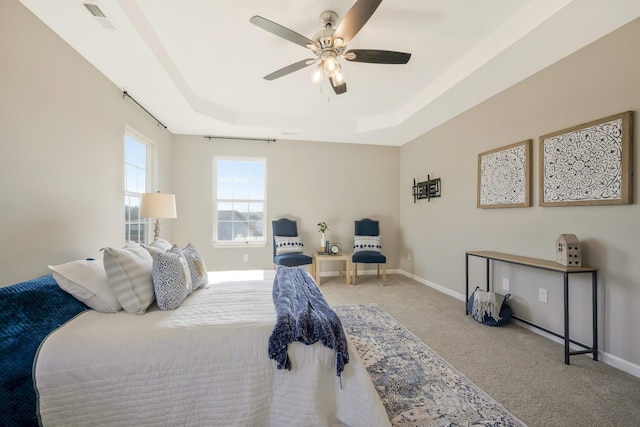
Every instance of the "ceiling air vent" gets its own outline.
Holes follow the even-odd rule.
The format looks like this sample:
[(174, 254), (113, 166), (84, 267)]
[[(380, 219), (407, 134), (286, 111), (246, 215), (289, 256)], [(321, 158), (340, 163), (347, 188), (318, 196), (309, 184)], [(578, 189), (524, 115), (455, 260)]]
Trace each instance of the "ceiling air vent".
[(116, 28), (107, 17), (97, 3), (84, 2), (83, 4), (87, 10), (92, 14), (101, 25), (105, 29), (113, 30)]

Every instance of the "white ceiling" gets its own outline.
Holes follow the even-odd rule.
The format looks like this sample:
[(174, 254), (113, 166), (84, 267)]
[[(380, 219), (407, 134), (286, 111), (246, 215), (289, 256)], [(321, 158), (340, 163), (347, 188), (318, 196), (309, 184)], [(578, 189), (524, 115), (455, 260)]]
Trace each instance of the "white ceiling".
[(377, 49), (409, 52), (413, 55), (407, 65), (384, 65), (341, 61), (348, 87), (347, 94), (335, 95), (328, 82), (312, 84), (312, 66), (271, 82), (262, 77), (291, 63), (314, 56), (309, 50), (274, 35), (248, 22), (253, 15), (259, 15), (310, 38), (320, 29), (319, 16), (324, 10), (335, 10), (341, 19), (356, 1), (352, 0), (106, 0), (92, 1), (107, 15), (109, 30), (86, 10), (82, 0), (19, 0), (123, 91), (127, 92), (169, 128), (172, 133), (232, 137), (309, 140), (396, 145), (403, 144), (621, 26), (640, 16), (640, 0), (385, 0), (364, 27), (348, 44), (349, 49)]

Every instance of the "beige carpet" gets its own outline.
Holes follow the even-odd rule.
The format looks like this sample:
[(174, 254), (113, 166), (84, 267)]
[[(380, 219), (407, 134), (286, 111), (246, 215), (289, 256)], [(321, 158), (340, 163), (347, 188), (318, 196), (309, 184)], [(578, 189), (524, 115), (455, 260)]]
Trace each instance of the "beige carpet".
[(514, 324), (499, 328), (483, 326), (465, 315), (463, 302), (428, 287), (401, 275), (388, 275), (386, 287), (374, 276), (359, 276), (357, 286), (345, 285), (343, 279), (324, 277), (320, 288), (330, 305), (376, 303), (400, 322), (464, 375), (530, 427), (542, 426), (640, 426), (640, 379), (585, 356), (572, 356), (570, 365), (564, 365), (563, 346)]

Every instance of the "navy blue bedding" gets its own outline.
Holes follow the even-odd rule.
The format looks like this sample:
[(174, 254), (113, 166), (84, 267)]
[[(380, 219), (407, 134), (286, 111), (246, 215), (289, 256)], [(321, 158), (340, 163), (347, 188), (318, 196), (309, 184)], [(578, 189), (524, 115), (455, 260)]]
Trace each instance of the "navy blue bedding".
[(53, 331), (81, 312), (88, 309), (88, 307), (60, 288), (50, 274), (25, 282), (6, 287), (0, 287), (0, 426), (38, 426), (36, 395), (33, 380), (33, 362), (41, 342)]
[(276, 325), (269, 340), (269, 357), (277, 362), (278, 369), (286, 369), (291, 370), (292, 366), (288, 353), (288, 344), (296, 341), (309, 345), (319, 341), (325, 346), (336, 351), (337, 375), (340, 376), (349, 360), (346, 338), (340, 320), (334, 311), (330, 308), (312, 277), (301, 268), (281, 266), (277, 266), (273, 287), (273, 299), (277, 314)]

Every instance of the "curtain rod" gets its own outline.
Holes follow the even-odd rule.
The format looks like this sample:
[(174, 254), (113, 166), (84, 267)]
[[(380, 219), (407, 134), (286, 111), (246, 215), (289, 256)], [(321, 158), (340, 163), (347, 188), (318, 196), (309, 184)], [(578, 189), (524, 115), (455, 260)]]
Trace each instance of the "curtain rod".
[(276, 139), (260, 138), (253, 138), (237, 137), (215, 136), (204, 136), (202, 137), (210, 140), (213, 139), (222, 139), (237, 140), (258, 141), (264, 141), (268, 143), (272, 142), (276, 142)]
[(165, 125), (152, 114), (144, 107), (139, 103), (125, 90), (124, 92), (123, 90), (123, 100), (126, 96), (127, 97), (129, 98), (143, 110), (156, 121), (158, 125), (162, 126), (163, 128), (167, 129), (167, 126)]

